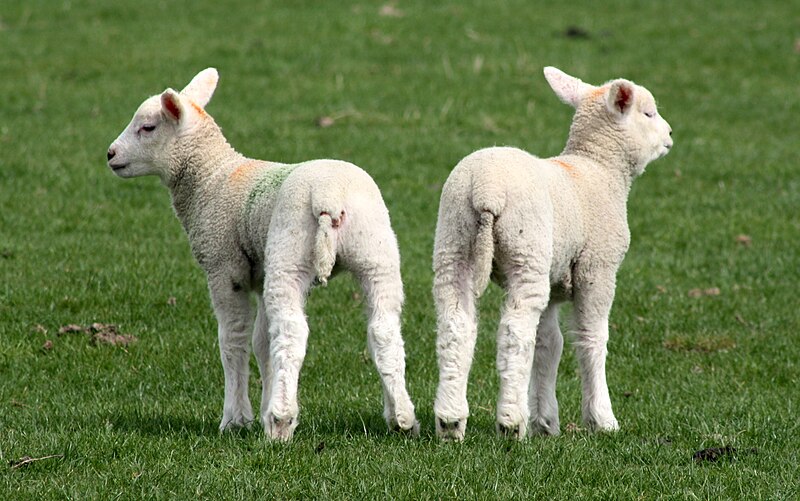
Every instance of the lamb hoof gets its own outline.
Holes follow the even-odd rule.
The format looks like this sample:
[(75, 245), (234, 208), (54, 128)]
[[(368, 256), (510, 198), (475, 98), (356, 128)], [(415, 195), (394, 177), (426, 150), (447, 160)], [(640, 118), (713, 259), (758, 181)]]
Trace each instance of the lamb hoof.
[(440, 418), (436, 418), (436, 434), (439, 439), (445, 441), (452, 441), (459, 442), (463, 441), (465, 435), (467, 420), (466, 418), (454, 420), (454, 421), (447, 420)]
[(584, 420), (585, 425), (591, 432), (609, 433), (618, 431), (620, 427), (614, 415), (601, 418), (589, 418)]
[(297, 425), (297, 419), (292, 417), (280, 418), (272, 415), (268, 415), (264, 422), (265, 433), (270, 440), (285, 442), (290, 441), (293, 437), (294, 430)]
[(230, 431), (244, 428), (248, 430), (253, 422), (253, 416), (241, 414), (236, 416), (224, 416), (219, 427), (220, 432)]
[(525, 427), (519, 424), (509, 425), (505, 425), (497, 422), (497, 431), (498, 435), (502, 437), (516, 440), (520, 440), (524, 438), (526, 433)]
[(555, 436), (560, 435), (560, 427), (558, 419), (551, 419), (540, 417), (535, 419), (531, 420), (530, 429), (531, 427), (531, 433), (536, 435)]
[(393, 432), (405, 434), (414, 438), (419, 437), (420, 427), (419, 423), (415, 418), (410, 426), (406, 425), (405, 427), (393, 420), (389, 425), (389, 429)]

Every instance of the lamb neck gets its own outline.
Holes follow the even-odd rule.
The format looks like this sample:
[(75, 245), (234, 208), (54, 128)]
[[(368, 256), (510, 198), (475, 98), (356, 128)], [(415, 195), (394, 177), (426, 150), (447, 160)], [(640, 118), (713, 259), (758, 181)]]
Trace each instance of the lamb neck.
[(577, 141), (570, 139), (560, 156), (574, 155), (586, 159), (599, 166), (606, 173), (609, 180), (612, 184), (620, 189), (626, 199), (634, 178), (637, 166), (629, 154), (623, 149), (609, 148), (607, 144), (599, 144), (593, 141)]
[(172, 173), (167, 184), (171, 193), (173, 208), (184, 229), (188, 232), (193, 220), (199, 217), (209, 201), (221, 195), (226, 174), (232, 167), (246, 160), (244, 156), (237, 152), (225, 139), (217, 127), (216, 134), (210, 134), (195, 138), (183, 147), (177, 149), (184, 154), (175, 155), (171, 162), (170, 169)]

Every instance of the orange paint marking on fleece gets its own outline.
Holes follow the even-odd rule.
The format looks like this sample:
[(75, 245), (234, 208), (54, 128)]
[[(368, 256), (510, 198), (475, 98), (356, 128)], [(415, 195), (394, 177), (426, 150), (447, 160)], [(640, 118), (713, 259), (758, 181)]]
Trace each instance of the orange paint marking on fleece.
[(608, 90), (608, 86), (602, 86), (592, 90), (588, 95), (587, 97), (590, 99), (595, 99), (603, 95)]
[(250, 177), (250, 173), (257, 167), (258, 163), (254, 161), (246, 162), (240, 165), (231, 173), (229, 177), (230, 181), (234, 183), (238, 183)]
[(193, 101), (190, 101), (191, 105), (197, 112), (201, 117), (206, 117), (207, 115), (204, 109), (197, 104)]
[(551, 159), (550, 161), (556, 164), (567, 172), (571, 177), (578, 178), (579, 176), (574, 166), (562, 160), (556, 159)]

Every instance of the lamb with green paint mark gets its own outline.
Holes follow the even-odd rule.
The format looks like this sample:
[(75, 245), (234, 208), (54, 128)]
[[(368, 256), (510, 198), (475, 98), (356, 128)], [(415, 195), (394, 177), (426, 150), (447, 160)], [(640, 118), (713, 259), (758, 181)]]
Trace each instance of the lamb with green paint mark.
[[(218, 334), (225, 379), (225, 395), (221, 430), (248, 425), (254, 420), (248, 393), (250, 336), (262, 379), (261, 421), (270, 439), (290, 440), (298, 423), (297, 389), (299, 374), (306, 350), (308, 327), (304, 312), (306, 295), (313, 283), (326, 284), (335, 268), (351, 271), (364, 290), (368, 317), (368, 346), (381, 377), (384, 395), (384, 416), (390, 428), (417, 433), (418, 428), (413, 405), (406, 390), (404, 346), (400, 330), (400, 315), (403, 299), (398, 245), (380, 191), (370, 176), (354, 164), (333, 160), (315, 160), (293, 165), (247, 159), (232, 148), (205, 108), (217, 86), (218, 72), (213, 67), (200, 72), (180, 93), (169, 89), (144, 101), (131, 121), (108, 150), (108, 166), (122, 178), (157, 174), (170, 191), (174, 209), (190, 240), (192, 252), (207, 275), (211, 298), (218, 323)], [(254, 325), (250, 294), (258, 295)]]

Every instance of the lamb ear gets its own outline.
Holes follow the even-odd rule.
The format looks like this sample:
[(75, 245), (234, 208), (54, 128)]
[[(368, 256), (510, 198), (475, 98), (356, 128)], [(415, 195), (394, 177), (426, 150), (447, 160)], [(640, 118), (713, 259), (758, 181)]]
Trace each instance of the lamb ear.
[(607, 105), (610, 110), (620, 116), (624, 116), (630, 111), (633, 106), (634, 102), (635, 87), (633, 83), (626, 80), (616, 80), (611, 85), (607, 97)]
[(172, 89), (166, 89), (161, 95), (161, 101), (162, 109), (167, 116), (169, 118), (177, 122), (180, 121), (183, 116), (185, 111), (184, 106), (178, 93)]
[(219, 79), (218, 73), (215, 68), (207, 68), (196, 75), (192, 80), (180, 93), (192, 100), (198, 105), (204, 109), (207, 104), (213, 95)]
[(549, 84), (561, 101), (574, 107), (577, 108), (585, 95), (595, 88), (595, 87), (565, 73), (557, 68), (548, 66), (544, 68), (544, 74)]

